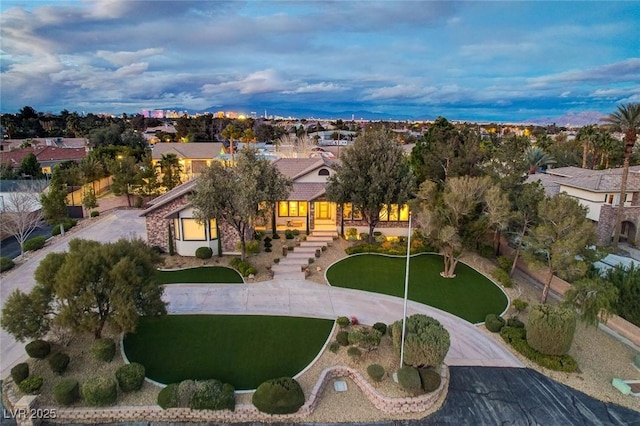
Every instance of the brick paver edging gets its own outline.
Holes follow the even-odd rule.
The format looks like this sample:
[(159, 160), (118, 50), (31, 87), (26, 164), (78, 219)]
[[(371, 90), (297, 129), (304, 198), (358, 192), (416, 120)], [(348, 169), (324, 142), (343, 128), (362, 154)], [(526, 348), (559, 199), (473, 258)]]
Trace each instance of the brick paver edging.
[[(62, 423), (79, 423), (86, 424), (95, 423), (148, 421), (153, 422), (208, 422), (212, 421), (225, 422), (233, 422), (303, 420), (312, 413), (320, 401), (323, 392), (335, 378), (350, 378), (377, 409), (389, 414), (406, 414), (423, 412), (434, 406), (448, 390), (449, 376), (448, 366), (443, 365), (440, 372), (442, 379), (439, 388), (434, 392), (414, 397), (386, 397), (377, 390), (356, 370), (345, 366), (335, 366), (324, 369), (304, 405), (296, 413), (287, 415), (271, 415), (260, 412), (252, 404), (237, 404), (234, 411), (226, 410), (194, 410), (187, 408), (173, 408), (164, 410), (158, 406), (119, 406), (104, 408), (56, 408), (54, 421)], [(3, 391), (15, 409), (26, 403), (28, 408), (35, 408), (38, 400), (29, 395), (18, 400), (12, 389), (13, 385), (10, 379), (5, 382)], [(17, 418), (18, 425), (32, 424)]]

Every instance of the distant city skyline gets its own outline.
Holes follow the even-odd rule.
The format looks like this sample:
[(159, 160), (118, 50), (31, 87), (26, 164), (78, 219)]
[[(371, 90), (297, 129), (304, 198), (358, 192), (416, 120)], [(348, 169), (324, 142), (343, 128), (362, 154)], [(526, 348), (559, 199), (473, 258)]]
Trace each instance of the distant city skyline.
[(320, 114), (359, 118), (365, 114), (380, 119), (433, 119), (439, 115), (455, 120), (512, 122), (585, 113), (611, 113), (620, 104), (640, 101), (640, 2), (426, 2), (368, 2), (362, 1), (310, 2), (126, 1), (121, 0), (67, 1), (27, 1), (3, 0), (0, 4), (0, 113), (13, 113), (28, 105), (39, 111), (70, 111), (119, 114), (158, 109), (256, 112), (259, 117), (265, 109), (276, 115), (306, 117)]

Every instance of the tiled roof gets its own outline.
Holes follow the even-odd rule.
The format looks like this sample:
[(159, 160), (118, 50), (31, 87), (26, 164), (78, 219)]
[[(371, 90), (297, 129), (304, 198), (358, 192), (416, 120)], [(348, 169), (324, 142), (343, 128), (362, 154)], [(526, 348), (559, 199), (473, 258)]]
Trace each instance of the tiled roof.
[[(554, 195), (560, 191), (560, 185), (575, 188), (582, 189), (593, 192), (612, 192), (619, 191), (623, 169), (619, 168), (602, 170), (598, 170), (584, 169), (576, 167), (565, 167), (561, 168), (547, 170), (547, 174), (540, 174), (530, 175), (527, 180), (528, 182), (539, 180), (545, 188), (545, 192), (549, 195)], [(640, 191), (640, 166), (631, 166), (626, 188), (628, 192), (636, 192)]]
[(325, 194), (326, 190), (326, 185), (323, 183), (293, 183), (292, 189), (288, 197), (288, 200), (309, 201), (313, 200)]
[(84, 148), (62, 148), (50, 146), (44, 146), (46, 147), (30, 148), (32, 147), (8, 151), (4, 151), (0, 152), (0, 163), (6, 163), (10, 164), (14, 167), (19, 167), (23, 160), (28, 154), (33, 153), (40, 164), (48, 162), (60, 162), (70, 160), (79, 160), (84, 158), (88, 155)]
[(178, 158), (191, 159), (213, 159), (219, 156), (222, 147), (222, 143), (198, 143), (193, 142), (189, 143), (158, 143), (153, 146), (152, 153), (152, 159), (160, 160), (163, 154), (175, 154)]
[(323, 158), (282, 158), (277, 160), (273, 163), (282, 174), (294, 180), (307, 174), (316, 169), (324, 166), (331, 167), (335, 163), (330, 160)]

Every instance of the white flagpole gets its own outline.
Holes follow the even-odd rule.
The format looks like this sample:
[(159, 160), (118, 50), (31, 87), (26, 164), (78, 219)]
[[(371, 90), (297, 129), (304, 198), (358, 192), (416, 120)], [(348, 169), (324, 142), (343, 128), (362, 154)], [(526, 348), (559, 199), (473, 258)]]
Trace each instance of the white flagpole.
[(402, 333), (401, 344), (400, 367), (401, 368), (403, 367), (404, 359), (404, 344), (406, 329), (407, 306), (408, 290), (409, 268), (410, 257), (411, 237), (411, 211), (409, 214), (409, 227), (407, 247), (407, 252), (405, 272), (404, 300)]

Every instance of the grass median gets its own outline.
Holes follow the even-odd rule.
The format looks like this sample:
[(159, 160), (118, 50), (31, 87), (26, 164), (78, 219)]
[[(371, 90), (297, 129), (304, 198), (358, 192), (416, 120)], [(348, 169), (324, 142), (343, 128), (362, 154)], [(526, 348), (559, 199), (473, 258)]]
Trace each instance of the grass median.
[(236, 270), (226, 267), (216, 266), (210, 267), (200, 267), (168, 271), (157, 271), (156, 274), (157, 279), (160, 284), (191, 283), (229, 284), (244, 283), (242, 276)]

